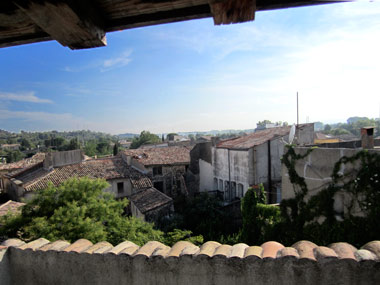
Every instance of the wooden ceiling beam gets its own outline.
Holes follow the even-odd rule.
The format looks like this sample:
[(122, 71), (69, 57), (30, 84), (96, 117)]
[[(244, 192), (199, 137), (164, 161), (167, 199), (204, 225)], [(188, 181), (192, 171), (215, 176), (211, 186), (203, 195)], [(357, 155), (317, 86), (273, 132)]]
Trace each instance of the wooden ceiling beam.
[(210, 9), (213, 16), (215, 26), (216, 25), (229, 24), (236, 23), (240, 23), (249, 21), (253, 21), (255, 17), (256, 5), (256, 0), (209, 0)]
[(13, 0), (14, 4), (20, 8), (29, 18), (52, 38), (58, 41), (59, 43), (72, 49), (79, 49), (106, 46), (106, 39), (103, 22), (94, 7), (93, 3), (89, 0), (55, 0), (51, 1), (37, 0)]

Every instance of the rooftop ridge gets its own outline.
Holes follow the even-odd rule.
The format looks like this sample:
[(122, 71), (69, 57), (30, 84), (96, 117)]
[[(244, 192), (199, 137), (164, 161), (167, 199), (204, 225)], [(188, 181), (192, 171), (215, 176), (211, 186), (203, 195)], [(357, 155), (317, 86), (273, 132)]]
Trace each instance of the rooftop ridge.
[(104, 254), (127, 255), (133, 257), (142, 255), (148, 258), (159, 257), (164, 258), (188, 256), (195, 258), (201, 256), (212, 258), (220, 257), (223, 258), (237, 258), (242, 259), (249, 258), (264, 259), (268, 258), (273, 259), (280, 259), (285, 257), (299, 259), (308, 259), (317, 262), (327, 259), (331, 260), (348, 259), (358, 262), (368, 260), (380, 262), (380, 240), (368, 242), (359, 249), (345, 242), (337, 242), (327, 246), (319, 246), (309, 241), (300, 241), (287, 248), (280, 243), (273, 241), (266, 242), (259, 246), (252, 246), (242, 243), (231, 245), (221, 244), (214, 241), (208, 241), (199, 247), (187, 241), (179, 241), (171, 247), (157, 241), (149, 241), (141, 247), (129, 241), (125, 241), (115, 246), (105, 241), (99, 242), (95, 244), (85, 239), (80, 239), (71, 244), (67, 241), (59, 240), (52, 242), (44, 238), (40, 238), (26, 243), (18, 239), (12, 238), (1, 243), (0, 250), (5, 250), (11, 247), (20, 250), (45, 251), (75, 252), (80, 254), (84, 253), (91, 254)]

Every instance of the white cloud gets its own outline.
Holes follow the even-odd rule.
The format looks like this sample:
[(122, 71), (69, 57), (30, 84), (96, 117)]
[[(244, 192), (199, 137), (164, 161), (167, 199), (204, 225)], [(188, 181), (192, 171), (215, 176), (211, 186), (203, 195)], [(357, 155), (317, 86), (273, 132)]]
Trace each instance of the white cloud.
[(93, 69), (98, 69), (102, 72), (108, 71), (113, 69), (123, 67), (129, 64), (132, 60), (131, 56), (132, 52), (132, 49), (129, 49), (113, 57), (105, 59), (92, 62), (87, 64), (75, 66), (65, 66), (62, 70), (67, 72), (74, 73), (81, 72)]
[(54, 103), (49, 99), (45, 99), (39, 98), (33, 94), (35, 94), (35, 92), (17, 93), (8, 93), (0, 92), (0, 100), (11, 101), (27, 102), (36, 103)]
[(107, 71), (111, 69), (111, 68), (115, 68), (122, 67), (126, 65), (132, 60), (130, 57), (131, 53), (132, 55), (132, 50), (127, 50), (118, 56), (113, 58), (111, 58), (104, 60), (101, 71)]
[(75, 120), (73, 116), (72, 115), (68, 113), (58, 114), (43, 112), (39, 112), (17, 111), (12, 111), (4, 109), (0, 109), (0, 119), (19, 119), (27, 121), (61, 121), (68, 122), (73, 121)]

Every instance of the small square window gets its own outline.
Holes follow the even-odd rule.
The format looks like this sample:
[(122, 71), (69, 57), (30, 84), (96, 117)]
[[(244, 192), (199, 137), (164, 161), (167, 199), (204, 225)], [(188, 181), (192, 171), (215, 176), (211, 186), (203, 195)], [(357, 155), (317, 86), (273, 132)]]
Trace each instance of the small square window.
[(122, 182), (118, 182), (117, 185), (117, 189), (119, 194), (122, 194), (124, 191), (124, 183)]
[(156, 166), (158, 167), (153, 167), (153, 176), (160, 175), (162, 175), (162, 166)]

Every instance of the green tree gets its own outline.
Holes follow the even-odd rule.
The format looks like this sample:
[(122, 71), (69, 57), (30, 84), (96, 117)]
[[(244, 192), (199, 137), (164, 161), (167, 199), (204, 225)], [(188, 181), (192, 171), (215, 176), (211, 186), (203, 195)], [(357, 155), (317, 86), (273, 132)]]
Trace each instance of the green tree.
[(241, 210), (242, 208), (243, 227), (241, 233), (241, 240), (246, 243), (254, 245), (255, 244), (259, 244), (267, 240), (271, 240), (276, 238), (274, 233), (276, 225), (281, 221), (281, 216), (279, 207), (271, 205), (266, 205), (266, 195), (262, 183), (258, 189), (249, 188), (242, 201)]
[(121, 200), (117, 200), (109, 193), (102, 192), (110, 185), (105, 180), (84, 178), (78, 179), (74, 178), (68, 180), (58, 187), (55, 187), (51, 184), (44, 190), (38, 192), (23, 208), (21, 214), (15, 216), (7, 215), (0, 221), (3, 226), (0, 230), (0, 234), (9, 237), (16, 237), (26, 240), (31, 240), (43, 237), (53, 241), (60, 239), (67, 240), (71, 242), (81, 238), (85, 238), (93, 242), (97, 242), (106, 240), (115, 245), (125, 240), (131, 241), (141, 245), (150, 240), (163, 240), (163, 232), (153, 229), (153, 225), (133, 217), (127, 217), (123, 216), (124, 210), (128, 203), (127, 199)]
[(72, 138), (66, 148), (66, 150), (73, 150), (80, 149), (80, 145), (78, 139), (76, 138)]
[(161, 140), (157, 135), (153, 134), (148, 131), (142, 131), (139, 137), (138, 138), (134, 138), (131, 145), (130, 149), (135, 149), (141, 146), (141, 145), (148, 144), (160, 143), (161, 141)]
[(24, 158), (26, 156), (23, 153), (18, 150), (14, 150), (16, 151), (7, 151), (7, 163), (17, 162), (18, 161)]
[(92, 140), (90, 141), (88, 141), (85, 146), (84, 150), (86, 155), (89, 156), (93, 157), (94, 156), (97, 154), (96, 143)]
[(331, 131), (332, 128), (331, 125), (327, 124), (324, 126), (324, 131), (327, 133)]
[(96, 149), (97, 153), (102, 155), (107, 154), (111, 153), (110, 152), (110, 146), (109, 142), (105, 141), (101, 141), (97, 144)]
[(266, 120), (260, 121), (256, 124), (261, 125), (269, 124), (273, 123), (269, 120), (268, 120), (264, 119)]
[(119, 143), (117, 142), (115, 142), (113, 149), (113, 155), (116, 156), (118, 154), (119, 150)]
[(27, 150), (33, 148), (33, 146), (29, 139), (25, 138), (24, 138), (22, 139), (21, 140), (21, 147), (23, 150)]

